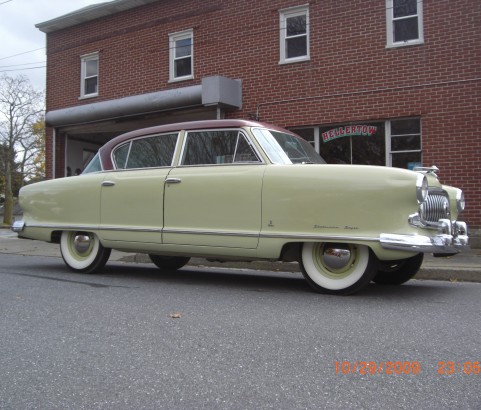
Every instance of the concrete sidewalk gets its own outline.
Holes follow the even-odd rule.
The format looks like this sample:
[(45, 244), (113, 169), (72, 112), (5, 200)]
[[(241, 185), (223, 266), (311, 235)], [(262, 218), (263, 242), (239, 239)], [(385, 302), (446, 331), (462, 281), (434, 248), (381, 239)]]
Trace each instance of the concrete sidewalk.
[[(422, 279), (481, 282), (481, 249), (471, 249), (471, 250), (451, 257), (435, 258), (430, 254), (426, 254), (421, 269), (415, 279)], [(37, 241), (17, 238), (17, 234), (7, 229), (0, 229), (0, 254), (11, 254), (37, 256), (60, 257), (59, 245)], [(292, 272), (300, 272), (299, 265), (295, 263), (269, 262), (228, 262), (224, 263), (212, 262), (199, 258), (192, 258), (188, 265), (228, 268)], [(110, 260), (127, 263), (151, 263), (147, 255), (127, 253), (113, 251)]]

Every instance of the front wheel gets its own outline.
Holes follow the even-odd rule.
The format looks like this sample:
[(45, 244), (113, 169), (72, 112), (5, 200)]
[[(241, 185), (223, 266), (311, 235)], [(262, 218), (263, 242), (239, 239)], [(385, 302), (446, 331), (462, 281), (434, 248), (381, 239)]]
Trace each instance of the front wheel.
[(94, 273), (104, 267), (110, 256), (111, 249), (103, 247), (98, 238), (95, 234), (89, 232), (69, 231), (64, 231), (61, 236), (60, 247), (62, 257), (67, 266), (72, 270), (79, 273)]
[(422, 264), (424, 256), (422, 252), (413, 257), (401, 260), (393, 261), (381, 262), (379, 266), (379, 270), (373, 279), (373, 282), (383, 285), (401, 285), (414, 277), (419, 270)]
[(302, 248), (301, 261), (300, 265), (304, 277), (310, 286), (316, 291), (320, 293), (347, 295), (351, 294), (359, 290), (368, 284), (377, 272), (377, 259), (370, 249), (364, 245), (360, 245), (336, 243), (305, 243)]
[(149, 254), (149, 257), (154, 264), (161, 270), (177, 270), (181, 268), (189, 262), (190, 258), (188, 257), (164, 256)]

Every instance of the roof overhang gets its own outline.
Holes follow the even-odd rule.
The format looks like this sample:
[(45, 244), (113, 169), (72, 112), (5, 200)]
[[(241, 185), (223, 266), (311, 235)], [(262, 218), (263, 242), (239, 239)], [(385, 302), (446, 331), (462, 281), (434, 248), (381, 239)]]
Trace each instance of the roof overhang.
[(219, 106), (225, 108), (242, 109), (242, 81), (219, 76), (203, 78), (201, 84), (197, 85), (155, 92), (71, 107), (64, 108), (47, 112), (45, 117), (46, 125), (52, 127), (62, 127), (103, 121), (171, 110), (203, 106)]
[(48, 21), (36, 24), (35, 27), (44, 33), (48, 33), (71, 27), (80, 24), (111, 15), (137, 7), (155, 2), (160, 0), (115, 0), (88, 6), (67, 14)]

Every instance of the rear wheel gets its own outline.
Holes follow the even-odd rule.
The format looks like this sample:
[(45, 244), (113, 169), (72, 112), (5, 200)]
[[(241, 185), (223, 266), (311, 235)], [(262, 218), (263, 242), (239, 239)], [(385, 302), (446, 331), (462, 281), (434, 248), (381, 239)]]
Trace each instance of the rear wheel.
[(322, 293), (345, 295), (351, 294), (359, 290), (368, 284), (377, 272), (377, 259), (372, 252), (367, 246), (361, 245), (334, 243), (304, 243), (302, 250), (301, 267), (303, 275), (310, 286), (317, 292)]
[(61, 254), (64, 261), (71, 270), (81, 273), (94, 273), (104, 267), (110, 256), (111, 249), (103, 247), (98, 238), (95, 234), (89, 232), (71, 231), (64, 231), (61, 236), (60, 245)]
[(399, 285), (405, 283), (416, 275), (422, 265), (424, 254), (420, 253), (415, 256), (407, 259), (392, 261), (387, 261), (380, 262), (379, 269), (373, 280), (375, 283), (385, 285)]
[(181, 268), (189, 262), (190, 258), (188, 257), (166, 256), (161, 256), (157, 255), (149, 254), (149, 257), (154, 264), (161, 270), (176, 270)]

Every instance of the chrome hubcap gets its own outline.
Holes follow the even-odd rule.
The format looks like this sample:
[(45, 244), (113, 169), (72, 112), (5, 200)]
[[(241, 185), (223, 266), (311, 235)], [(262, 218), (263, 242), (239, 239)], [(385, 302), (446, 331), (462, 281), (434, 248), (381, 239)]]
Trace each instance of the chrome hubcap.
[(351, 250), (348, 248), (338, 244), (329, 244), (324, 247), (322, 257), (323, 262), (326, 267), (333, 270), (339, 270), (344, 268), (349, 265), (351, 258)]
[(89, 235), (83, 234), (77, 234), (74, 238), (73, 245), (76, 251), (80, 254), (86, 253), (89, 250), (91, 242), (91, 237), (90, 239)]

